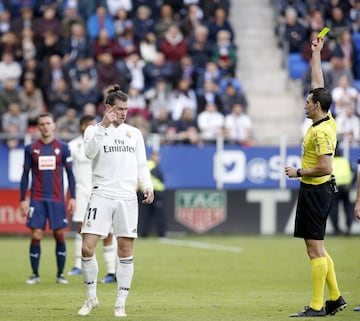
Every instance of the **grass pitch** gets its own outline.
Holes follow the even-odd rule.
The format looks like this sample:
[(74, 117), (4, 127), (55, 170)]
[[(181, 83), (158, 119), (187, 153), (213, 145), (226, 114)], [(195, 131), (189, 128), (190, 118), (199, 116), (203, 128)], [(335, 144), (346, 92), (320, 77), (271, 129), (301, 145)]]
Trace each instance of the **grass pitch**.
[[(187, 236), (160, 240), (156, 238), (138, 239), (135, 244), (135, 273), (131, 290), (127, 303), (127, 320), (146, 321), (276, 321), (289, 320), (288, 314), (297, 312), (310, 302), (311, 289), (310, 280), (310, 264), (305, 251), (305, 246), (301, 239), (295, 239), (291, 236), (262, 237), (258, 236)], [(26, 285), (25, 281), (31, 274), (28, 254), (29, 238), (21, 236), (0, 237), (0, 320), (9, 321), (20, 321), (118, 320), (113, 315), (113, 306), (116, 294), (116, 284), (98, 284), (98, 296), (101, 307), (85, 317), (78, 316), (77, 312), (86, 298), (86, 293), (81, 276), (67, 277), (71, 284), (65, 285), (56, 284), (56, 274), (53, 239), (47, 236), (42, 242), (42, 254), (40, 266), (41, 283), (33, 286)], [(335, 261), (338, 280), (342, 294), (348, 303), (348, 307), (331, 318), (335, 320), (352, 321), (360, 318), (360, 312), (353, 312), (353, 308), (360, 304), (360, 275), (358, 250), (360, 242), (360, 236), (344, 237), (333, 237), (327, 236), (326, 241), (327, 250)], [(68, 236), (66, 273), (71, 269), (74, 259), (74, 240)], [(100, 271), (99, 279), (106, 274), (102, 258), (102, 246), (99, 242), (97, 253)]]

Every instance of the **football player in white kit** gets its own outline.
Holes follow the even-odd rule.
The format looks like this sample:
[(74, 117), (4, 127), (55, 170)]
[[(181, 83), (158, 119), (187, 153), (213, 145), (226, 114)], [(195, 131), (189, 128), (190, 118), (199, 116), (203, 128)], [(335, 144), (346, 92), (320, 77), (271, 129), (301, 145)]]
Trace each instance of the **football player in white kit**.
[(119, 258), (116, 270), (117, 288), (117, 296), (114, 308), (114, 316), (119, 317), (126, 317), (125, 304), (130, 288), (134, 271), (133, 256), (133, 247), (134, 241), (137, 236), (138, 212), (138, 201), (136, 192), (139, 180), (144, 192), (143, 204), (152, 204), (154, 197), (153, 187), (147, 162), (144, 139), (139, 129), (125, 123), (128, 109), (127, 96), (118, 85), (112, 85), (104, 90), (104, 102), (106, 107), (102, 121), (94, 126), (87, 127), (84, 136), (85, 155), (93, 161), (93, 184), (92, 193), (84, 219), (82, 230), (83, 237), (82, 250), (82, 272), (87, 291), (87, 300), (78, 312), (79, 315), (88, 315), (93, 308), (98, 308), (97, 290), (98, 265), (95, 257), (96, 245), (100, 238), (105, 238), (112, 226), (114, 235), (117, 239), (118, 254)]
[[(95, 125), (96, 121), (96, 117), (92, 115), (83, 115), (80, 119), (80, 125), (81, 135), (70, 141), (68, 145), (70, 149), (73, 161), (73, 169), (76, 181), (76, 186), (77, 206), (72, 218), (73, 222), (77, 223), (77, 229), (78, 233), (75, 237), (75, 263), (73, 269), (67, 275), (77, 275), (81, 274), (81, 258), (82, 238), (80, 234), (88, 202), (90, 198), (92, 186), (92, 161), (86, 157), (84, 150), (83, 135), (86, 128), (90, 125)], [(116, 246), (111, 233), (104, 241), (103, 248), (103, 254), (105, 265), (107, 269), (107, 275), (100, 281), (103, 283), (115, 282), (116, 256)]]

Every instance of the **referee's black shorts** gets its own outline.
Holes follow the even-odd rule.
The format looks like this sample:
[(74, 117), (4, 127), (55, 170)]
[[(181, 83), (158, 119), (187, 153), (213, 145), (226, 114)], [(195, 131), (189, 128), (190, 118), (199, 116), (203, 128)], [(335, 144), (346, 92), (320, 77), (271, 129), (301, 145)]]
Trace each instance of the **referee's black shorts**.
[(329, 182), (318, 185), (313, 185), (301, 183), (299, 191), (298, 199), (295, 222), (294, 237), (300, 237), (306, 239), (323, 240), (325, 235), (327, 217), (328, 217), (333, 197)]

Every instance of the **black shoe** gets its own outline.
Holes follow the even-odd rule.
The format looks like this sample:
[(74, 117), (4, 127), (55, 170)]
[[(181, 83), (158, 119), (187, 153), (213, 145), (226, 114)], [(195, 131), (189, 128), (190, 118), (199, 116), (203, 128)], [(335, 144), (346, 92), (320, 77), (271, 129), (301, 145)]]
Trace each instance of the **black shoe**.
[(327, 300), (325, 303), (325, 307), (326, 315), (335, 315), (340, 309), (340, 311), (344, 309), (347, 305), (347, 304), (343, 297), (341, 296), (336, 300), (335, 301)]
[(315, 310), (308, 306), (305, 306), (303, 311), (301, 311), (297, 313), (289, 315), (289, 317), (319, 317), (326, 316), (326, 314), (324, 308), (323, 308), (320, 310)]

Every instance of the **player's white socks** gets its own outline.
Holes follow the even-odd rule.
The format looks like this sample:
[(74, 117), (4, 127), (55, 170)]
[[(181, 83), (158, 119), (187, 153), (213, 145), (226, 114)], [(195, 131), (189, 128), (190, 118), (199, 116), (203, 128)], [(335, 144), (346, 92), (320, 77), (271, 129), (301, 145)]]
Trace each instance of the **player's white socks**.
[(75, 263), (74, 267), (81, 269), (81, 265), (82, 247), (82, 238), (80, 234), (78, 232), (75, 237)]
[(103, 255), (105, 264), (107, 269), (107, 273), (110, 274), (115, 274), (116, 270), (116, 259), (117, 257), (116, 252), (116, 248), (113, 240), (113, 244), (108, 246), (103, 246)]
[(90, 298), (95, 298), (96, 296), (97, 283), (98, 271), (98, 265), (95, 254), (94, 256), (90, 257), (82, 257), (81, 260), (81, 265), (84, 282), (85, 285), (87, 289), (89, 299)]
[(133, 257), (131, 256), (129, 257), (119, 258), (119, 259), (116, 271), (117, 285), (118, 285), (117, 296), (116, 306), (124, 306), (125, 308), (126, 299), (128, 295), (130, 288), (134, 272), (134, 268)]

